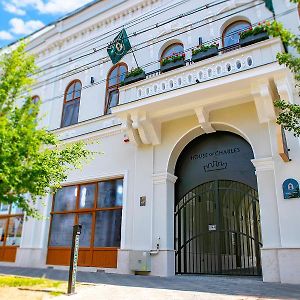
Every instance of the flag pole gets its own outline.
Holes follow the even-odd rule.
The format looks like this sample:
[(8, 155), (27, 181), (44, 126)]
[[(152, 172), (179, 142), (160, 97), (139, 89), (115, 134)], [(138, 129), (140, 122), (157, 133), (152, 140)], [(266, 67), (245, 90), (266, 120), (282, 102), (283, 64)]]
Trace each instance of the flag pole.
[(134, 52), (133, 49), (131, 49), (135, 62), (138, 68), (139, 68), (139, 66)]

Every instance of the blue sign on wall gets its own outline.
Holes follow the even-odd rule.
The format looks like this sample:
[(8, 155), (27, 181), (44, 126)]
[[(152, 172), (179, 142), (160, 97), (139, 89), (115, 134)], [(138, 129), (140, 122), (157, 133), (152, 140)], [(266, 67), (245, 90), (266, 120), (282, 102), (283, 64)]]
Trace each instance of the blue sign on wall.
[(294, 179), (288, 179), (284, 181), (283, 186), (283, 191), (284, 199), (299, 198), (300, 198), (300, 196), (299, 183)]

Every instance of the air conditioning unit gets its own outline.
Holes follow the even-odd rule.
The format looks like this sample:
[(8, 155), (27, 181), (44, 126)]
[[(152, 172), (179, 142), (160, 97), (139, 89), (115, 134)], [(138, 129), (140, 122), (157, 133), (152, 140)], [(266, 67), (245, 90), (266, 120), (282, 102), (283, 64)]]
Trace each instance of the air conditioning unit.
[(151, 259), (150, 252), (148, 251), (131, 251), (129, 256), (130, 262), (130, 268), (132, 271), (143, 272), (150, 272), (151, 270)]

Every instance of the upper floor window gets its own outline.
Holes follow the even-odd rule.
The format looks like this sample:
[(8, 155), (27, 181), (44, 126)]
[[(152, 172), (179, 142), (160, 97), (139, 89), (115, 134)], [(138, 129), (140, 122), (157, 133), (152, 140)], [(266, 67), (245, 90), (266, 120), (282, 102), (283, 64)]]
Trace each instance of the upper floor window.
[(40, 100), (39, 96), (36, 95), (32, 97), (32, 102), (35, 104), (39, 102)]
[(223, 48), (233, 46), (239, 43), (239, 33), (243, 31), (251, 26), (247, 21), (237, 21), (233, 23), (232, 23), (228, 26), (225, 29), (223, 33)]
[[(16, 205), (12, 204), (13, 205), (5, 204), (0, 202), (0, 253), (7, 246), (11, 247), (12, 246), (20, 246), (21, 237), (23, 222), (24, 215), (21, 209), (19, 209)], [(10, 258), (4, 256), (4, 258), (0, 256), (0, 260), (6, 261), (8, 258), (10, 262)]]
[(171, 56), (175, 54), (182, 53), (184, 53), (184, 48), (182, 44), (180, 43), (175, 43), (173, 44), (172, 44), (166, 48), (163, 52), (161, 56), (161, 59)]
[(65, 92), (64, 103), (61, 127), (64, 127), (75, 124), (78, 122), (78, 118), (80, 102), (82, 85), (80, 81), (78, 80), (73, 80), (68, 86)]
[(128, 68), (126, 64), (124, 63), (120, 63), (113, 67), (110, 71), (107, 77), (106, 101), (105, 106), (105, 114), (107, 114), (111, 113), (111, 108), (117, 106), (119, 101), (119, 88), (121, 83), (125, 78)]

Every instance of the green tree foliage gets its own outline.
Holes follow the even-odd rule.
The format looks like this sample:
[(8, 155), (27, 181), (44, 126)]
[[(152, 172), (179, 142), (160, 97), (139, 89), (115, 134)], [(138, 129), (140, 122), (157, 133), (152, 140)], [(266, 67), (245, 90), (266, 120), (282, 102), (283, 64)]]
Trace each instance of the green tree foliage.
[[(275, 102), (275, 106), (280, 110), (278, 118), (277, 123), (283, 126), (287, 130), (293, 132), (294, 135), (300, 137), (300, 105), (288, 103), (285, 99), (280, 99)], [(275, 37), (280, 37), (285, 45), (295, 49), (296, 53), (300, 55), (300, 40), (299, 36), (293, 34), (284, 28), (282, 24), (274, 20), (267, 28), (269, 34)], [(300, 87), (300, 59), (299, 55), (296, 56), (290, 53), (278, 53), (277, 57), (279, 64), (284, 65), (290, 69), (294, 76), (296, 83), (296, 88), (299, 89)], [(290, 0), (291, 2), (296, 3), (300, 3), (300, 0)]]
[(37, 71), (34, 60), (34, 57), (25, 51), (26, 43), (21, 43), (16, 49), (7, 54), (3, 55), (0, 61), (0, 178), (0, 201), (7, 204), (15, 203), (19, 207), (25, 211), (27, 216), (36, 217), (40, 217), (35, 205), (37, 200), (60, 187), (60, 183), (66, 179), (69, 171), (81, 167), (84, 162), (92, 157), (92, 152), (86, 149), (86, 145), (82, 142), (75, 143), (65, 146), (61, 145), (54, 134), (50, 133), (45, 129), (39, 129), (37, 120), (40, 103), (34, 104), (30, 95), (30, 87), (33, 83), (32, 75)]

